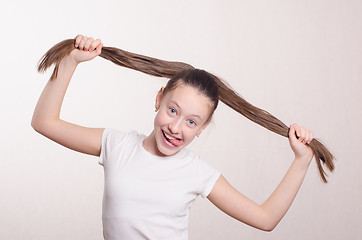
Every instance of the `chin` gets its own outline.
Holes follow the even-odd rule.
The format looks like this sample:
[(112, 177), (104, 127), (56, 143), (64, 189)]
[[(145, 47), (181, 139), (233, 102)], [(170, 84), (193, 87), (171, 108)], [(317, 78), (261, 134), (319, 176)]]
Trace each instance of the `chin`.
[(162, 136), (159, 136), (159, 141), (157, 141), (157, 146), (158, 154), (156, 155), (163, 156), (170, 156), (174, 155), (180, 151), (183, 147), (184, 146), (180, 147), (168, 148), (163, 141)]
[(180, 148), (173, 150), (165, 148), (163, 147), (165, 146), (156, 146), (158, 147), (158, 151), (161, 157), (162, 156), (170, 156), (174, 155), (179, 152), (182, 148)]

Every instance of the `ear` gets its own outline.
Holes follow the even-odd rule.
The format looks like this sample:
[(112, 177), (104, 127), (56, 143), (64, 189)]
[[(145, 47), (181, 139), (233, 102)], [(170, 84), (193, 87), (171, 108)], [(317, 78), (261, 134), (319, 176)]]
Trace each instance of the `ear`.
[(162, 100), (164, 87), (160, 87), (162, 88), (158, 91), (156, 98), (155, 105), (155, 110), (158, 111), (160, 107), (161, 102)]

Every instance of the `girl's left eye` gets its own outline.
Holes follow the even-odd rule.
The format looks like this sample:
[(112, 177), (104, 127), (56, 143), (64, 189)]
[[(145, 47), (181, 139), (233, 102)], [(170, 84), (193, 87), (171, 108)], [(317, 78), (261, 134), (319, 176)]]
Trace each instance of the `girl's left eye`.
[(191, 120), (188, 121), (191, 126), (192, 124), (192, 126), (196, 124), (195, 121)]
[(175, 114), (176, 112), (177, 111), (173, 108), (170, 108), (169, 111), (171, 114)]

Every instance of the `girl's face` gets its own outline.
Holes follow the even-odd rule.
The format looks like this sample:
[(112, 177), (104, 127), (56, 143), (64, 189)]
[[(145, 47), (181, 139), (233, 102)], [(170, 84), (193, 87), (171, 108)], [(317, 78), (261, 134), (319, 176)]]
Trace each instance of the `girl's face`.
[(213, 107), (210, 99), (193, 87), (183, 84), (179, 84), (176, 88), (163, 95), (163, 87), (159, 92), (156, 99), (156, 108), (158, 111), (154, 121), (154, 131), (145, 139), (144, 146), (146, 150), (155, 155), (162, 156), (170, 156), (175, 154), (185, 147), (199, 134), (206, 128), (210, 121), (208, 118)]

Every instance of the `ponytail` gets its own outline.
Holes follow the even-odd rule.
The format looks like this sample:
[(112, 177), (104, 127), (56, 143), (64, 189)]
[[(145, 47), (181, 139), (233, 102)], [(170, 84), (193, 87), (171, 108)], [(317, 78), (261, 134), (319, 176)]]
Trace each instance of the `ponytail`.
[[(100, 56), (118, 65), (136, 70), (151, 75), (159, 77), (171, 78), (181, 71), (188, 69), (194, 69), (194, 67), (188, 64), (180, 62), (171, 62), (132, 53), (113, 47), (103, 47)], [(219, 93), (219, 99), (228, 106), (252, 121), (267, 129), (288, 138), (289, 128), (284, 123), (265, 110), (255, 107), (240, 96), (234, 91), (226, 85), (226, 83), (216, 76), (212, 75), (218, 85)], [(60, 61), (74, 49), (75, 39), (67, 39), (57, 44), (45, 53), (38, 66), (38, 72), (44, 72), (54, 64), (55, 68), (50, 79), (52, 80), (57, 77)], [(320, 175), (322, 180), (327, 184), (326, 173), (322, 166), (322, 163), (332, 173), (334, 168), (333, 156), (324, 145), (314, 138), (308, 145), (313, 151)]]

